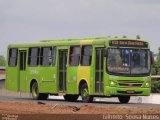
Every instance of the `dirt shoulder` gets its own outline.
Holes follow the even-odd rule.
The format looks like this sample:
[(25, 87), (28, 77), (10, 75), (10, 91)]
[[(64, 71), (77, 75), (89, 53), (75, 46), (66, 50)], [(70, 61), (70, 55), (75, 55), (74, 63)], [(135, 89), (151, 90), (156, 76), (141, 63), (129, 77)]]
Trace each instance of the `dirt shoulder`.
[(135, 106), (135, 107), (117, 106), (104, 106), (106, 107), (100, 106), (96, 106), (88, 105), (80, 106), (80, 107), (68, 105), (55, 104), (49, 105), (51, 104), (46, 104), (42, 102), (33, 103), (27, 102), (0, 102), (0, 114), (6, 113), (17, 114), (129, 114), (160, 114), (160, 108), (140, 108)]
[(102, 118), (100, 119), (104, 119), (104, 116), (102, 115), (114, 115), (139, 114), (160, 114), (160, 108), (142, 108), (134, 107), (114, 106), (107, 106), (103, 107), (99, 106), (94, 106), (86, 105), (78, 107), (77, 106), (73, 106), (57, 104), (51, 104), (53, 105), (43, 103), (41, 102), (34, 103), (24, 102), (0, 102), (0, 113), (2, 120), (3, 118), (5, 119), (11, 116), (12, 120), (14, 116), (14, 120), (18, 120), (17, 119), (23, 120), (32, 118), (34, 120), (38, 119), (39, 120), (44, 119), (48, 120), (52, 118), (53, 119), (61, 120), (65, 120), (70, 119), (70, 120), (74, 119), (75, 120), (79, 120), (80, 118), (85, 120), (86, 119), (93, 119), (91, 120)]

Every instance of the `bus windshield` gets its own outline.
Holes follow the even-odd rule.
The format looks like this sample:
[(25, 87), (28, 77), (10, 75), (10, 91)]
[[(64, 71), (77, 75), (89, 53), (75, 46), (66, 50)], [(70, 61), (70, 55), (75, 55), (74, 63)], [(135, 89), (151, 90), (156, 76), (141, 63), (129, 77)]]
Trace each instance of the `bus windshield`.
[(130, 75), (140, 75), (149, 74), (150, 70), (150, 55), (149, 50), (135, 49), (124, 48), (120, 49), (119, 48), (117, 49), (108, 49), (107, 66), (107, 70), (111, 73), (119, 74)]

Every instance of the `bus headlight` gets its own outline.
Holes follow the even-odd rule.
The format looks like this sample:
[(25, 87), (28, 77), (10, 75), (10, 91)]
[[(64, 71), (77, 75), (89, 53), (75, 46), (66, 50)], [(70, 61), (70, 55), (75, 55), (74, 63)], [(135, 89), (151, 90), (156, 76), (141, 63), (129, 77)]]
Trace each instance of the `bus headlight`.
[(150, 83), (149, 82), (145, 82), (147, 83), (144, 83), (142, 87), (150, 87)]
[(149, 87), (149, 83), (148, 82), (144, 85), (147, 86)]
[(116, 87), (116, 82), (112, 81), (110, 81), (110, 86), (114, 87), (115, 85)]

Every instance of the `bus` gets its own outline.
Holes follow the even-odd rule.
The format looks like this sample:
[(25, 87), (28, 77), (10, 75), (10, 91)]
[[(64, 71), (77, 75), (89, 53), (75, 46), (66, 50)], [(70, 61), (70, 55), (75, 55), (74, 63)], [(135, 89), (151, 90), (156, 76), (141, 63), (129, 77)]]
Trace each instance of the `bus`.
[(9, 90), (20, 92), (26, 92), (31, 93), (32, 97), (37, 100), (47, 99), (49, 95), (59, 95), (64, 96), (65, 101), (77, 101), (78, 97), (81, 96), (83, 102), (92, 102), (94, 97), (118, 97), (120, 103), (128, 103), (131, 96), (149, 96), (151, 88), (151, 65), (153, 62), (152, 52), (150, 50), (148, 42), (142, 40), (137, 38), (133, 39), (129, 38), (120, 38), (103, 37), (99, 38), (68, 39), (50, 40), (43, 40), (37, 43), (17, 44), (12, 44), (8, 46), (7, 58), (6, 75), (5, 87)]

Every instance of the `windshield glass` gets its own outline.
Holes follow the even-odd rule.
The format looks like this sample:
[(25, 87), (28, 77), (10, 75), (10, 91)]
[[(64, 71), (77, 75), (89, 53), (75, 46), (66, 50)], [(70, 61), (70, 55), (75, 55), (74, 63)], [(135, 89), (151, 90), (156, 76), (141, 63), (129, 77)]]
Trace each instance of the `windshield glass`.
[(135, 74), (139, 75), (144, 74), (148, 74), (150, 71), (150, 59), (149, 50), (133, 49), (128, 49), (124, 48), (126, 49), (108, 49), (107, 67), (107, 70), (112, 73), (127, 74), (135, 75)]

